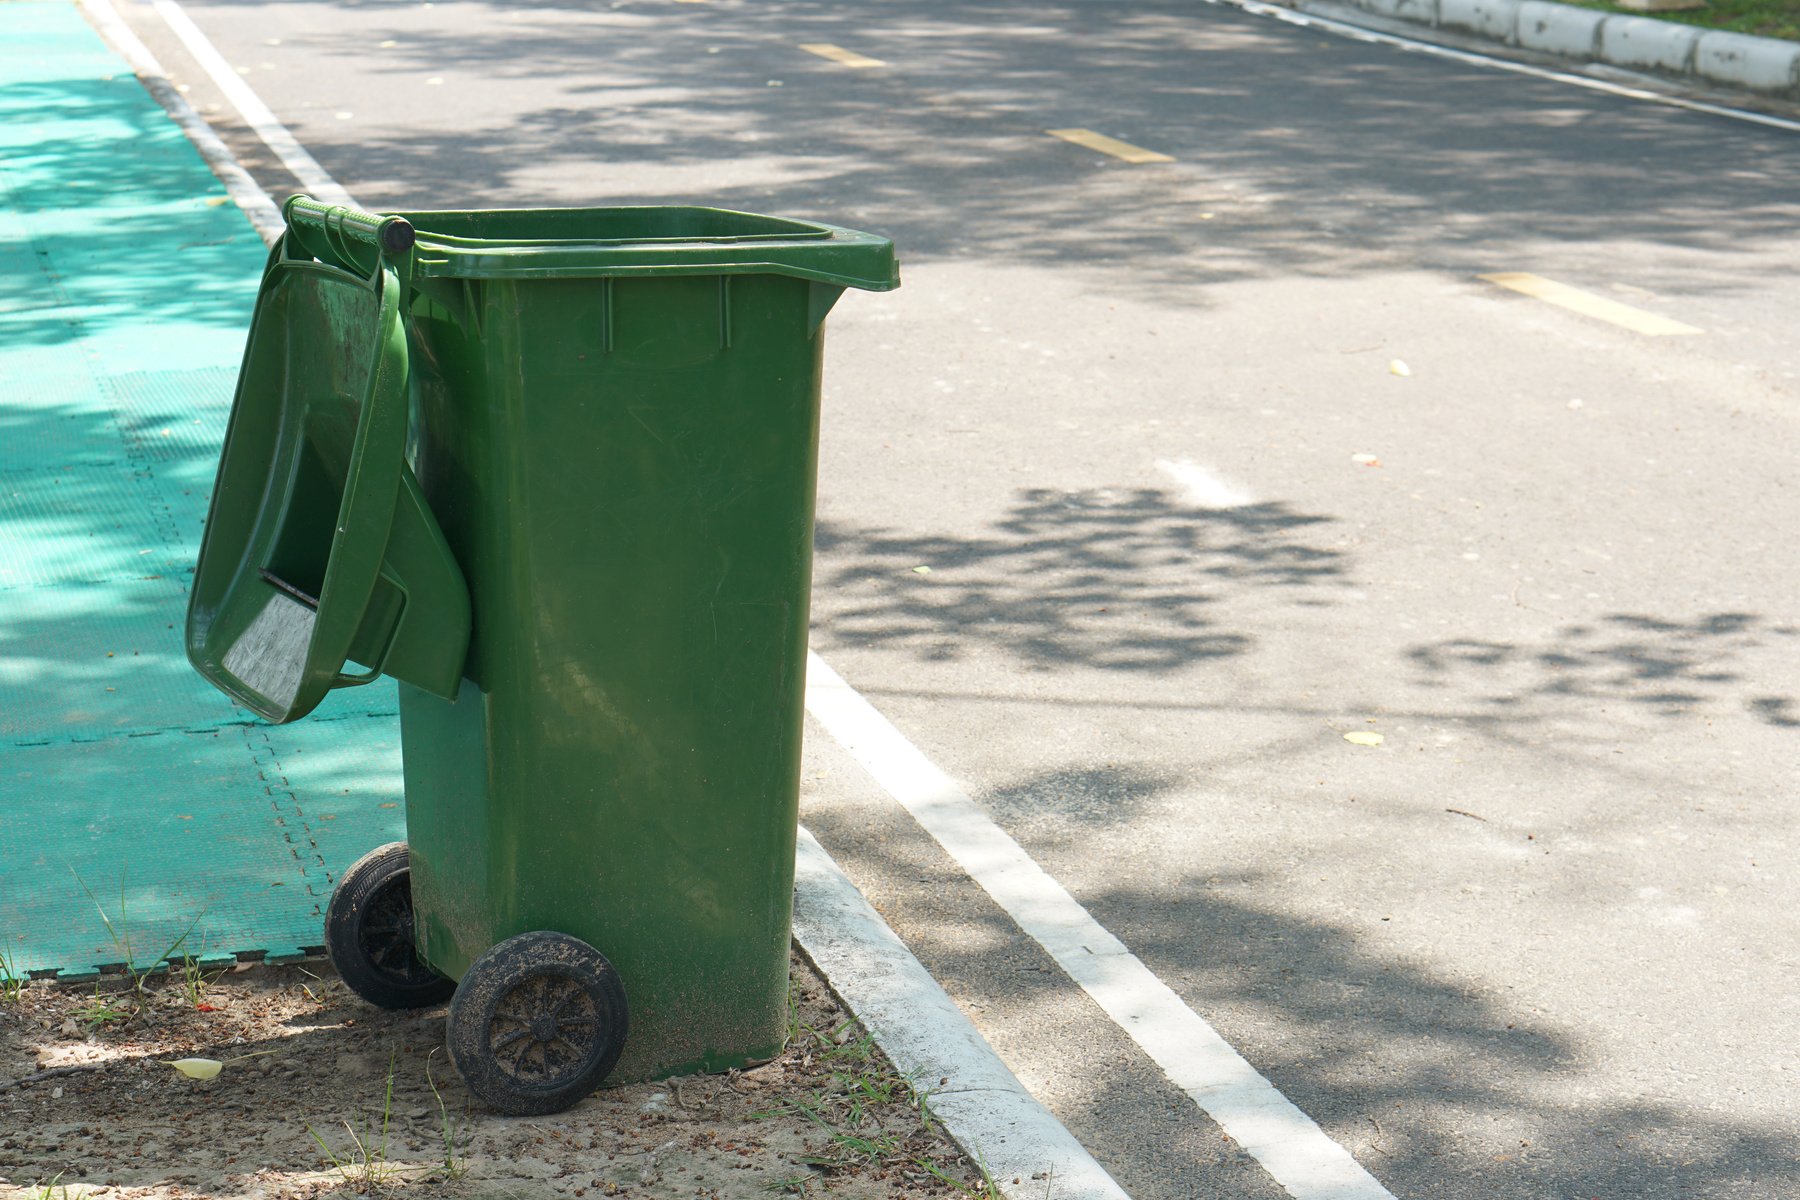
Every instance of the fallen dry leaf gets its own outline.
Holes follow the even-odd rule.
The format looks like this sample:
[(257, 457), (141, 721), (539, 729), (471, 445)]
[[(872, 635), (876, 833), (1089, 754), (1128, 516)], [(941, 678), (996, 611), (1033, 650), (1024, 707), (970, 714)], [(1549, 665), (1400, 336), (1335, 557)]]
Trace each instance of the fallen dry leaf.
[(160, 1060), (188, 1078), (199, 1080), (210, 1080), (219, 1074), (224, 1064), (219, 1060), (204, 1058), (187, 1058), (179, 1060)]

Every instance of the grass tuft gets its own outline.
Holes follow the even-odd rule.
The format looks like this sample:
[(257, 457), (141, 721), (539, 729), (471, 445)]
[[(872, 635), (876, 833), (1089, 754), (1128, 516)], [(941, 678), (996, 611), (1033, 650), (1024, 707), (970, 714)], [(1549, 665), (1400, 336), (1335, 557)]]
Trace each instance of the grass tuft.
[(136, 991), (142, 995), (147, 977), (165, 964), (172, 962), (177, 954), (182, 954), (188, 939), (204, 914), (197, 914), (179, 936), (159, 955), (142, 966), (138, 963), (129, 921), (126, 899), (126, 874), (121, 870), (118, 918), (116, 922), (71, 864), (68, 868), (78, 884), (93, 903)]
[(69, 1200), (69, 1190), (67, 1185), (58, 1186), (63, 1173), (59, 1172), (48, 1181), (36, 1184), (26, 1193), (30, 1200)]
[(117, 1002), (117, 998), (102, 993), (97, 983), (92, 998), (72, 1014), (92, 1032), (111, 1024), (125, 1020), (135, 1014), (136, 1008), (128, 1002)]
[(390, 1133), (392, 1124), (394, 1084), (398, 1050), (391, 1052), (379, 1115), (366, 1115), (360, 1129), (348, 1119), (341, 1121), (350, 1142), (341, 1155), (310, 1123), (304, 1127), (331, 1166), (352, 1189), (370, 1192), (406, 1179), (434, 1176), (453, 1181), (468, 1172), (468, 1162), (456, 1156), (456, 1128), (431, 1073), (429, 1055), (427, 1059), (427, 1080), (439, 1105), (443, 1136), (444, 1156), (442, 1163), (400, 1163), (390, 1159)]
[(456, 1144), (455, 1127), (431, 1071), (431, 1061), (437, 1051), (435, 1047), (427, 1057), (426, 1064), (427, 1081), (440, 1110), (444, 1157), (439, 1169), (445, 1178), (451, 1180), (459, 1178), (468, 1171), (467, 1159), (459, 1160), (456, 1155)]
[(382, 1106), (379, 1116), (379, 1137), (372, 1121), (366, 1122), (361, 1132), (347, 1119), (341, 1121), (351, 1141), (343, 1157), (339, 1156), (310, 1124), (305, 1127), (332, 1166), (348, 1184), (354, 1187), (374, 1189), (397, 1179), (407, 1168), (389, 1160), (389, 1131), (391, 1126), (393, 1085), (397, 1052), (391, 1052)]
[(0, 952), (0, 1003), (17, 1003), (22, 997), (27, 981), (27, 976), (18, 970), (16, 951)]

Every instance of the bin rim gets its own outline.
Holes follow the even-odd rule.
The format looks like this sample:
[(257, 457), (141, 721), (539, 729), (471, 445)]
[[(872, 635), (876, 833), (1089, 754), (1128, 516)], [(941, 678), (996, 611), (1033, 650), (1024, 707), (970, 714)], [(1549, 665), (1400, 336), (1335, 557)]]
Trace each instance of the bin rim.
[[(703, 206), (616, 206), (612, 207), (402, 211), (417, 233), (412, 253), (416, 276), (465, 279), (536, 279), (748, 274), (775, 274), (841, 287), (883, 292), (899, 286), (898, 269), (891, 239), (832, 225)], [(604, 216), (612, 221), (639, 214), (667, 221), (673, 214), (699, 221), (748, 221), (760, 226), (754, 232), (683, 236), (509, 238), (475, 237), (445, 231), (442, 227), (533, 218), (578, 226), (584, 217)]]

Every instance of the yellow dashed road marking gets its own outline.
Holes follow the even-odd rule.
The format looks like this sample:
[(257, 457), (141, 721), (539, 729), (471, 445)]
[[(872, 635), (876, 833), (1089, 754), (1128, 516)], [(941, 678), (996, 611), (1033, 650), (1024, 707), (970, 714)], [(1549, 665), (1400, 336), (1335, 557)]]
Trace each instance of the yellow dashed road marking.
[(1133, 145), (1090, 130), (1076, 128), (1045, 131), (1051, 136), (1104, 153), (1131, 163), (1159, 163), (1176, 161), (1170, 156)]
[(1504, 272), (1478, 276), (1484, 281), (1650, 336), (1696, 335), (1704, 332), (1698, 328), (1576, 288), (1524, 272)]
[(820, 43), (818, 44), (801, 44), (799, 48), (808, 52), (852, 68), (866, 68), (879, 67), (887, 65), (884, 61), (859, 54), (832, 44)]

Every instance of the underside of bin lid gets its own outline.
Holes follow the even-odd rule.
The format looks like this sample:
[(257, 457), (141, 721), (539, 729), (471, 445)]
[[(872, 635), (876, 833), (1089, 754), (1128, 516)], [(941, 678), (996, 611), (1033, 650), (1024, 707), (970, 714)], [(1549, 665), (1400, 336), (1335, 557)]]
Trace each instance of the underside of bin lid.
[[(186, 642), (190, 661), (207, 679), (265, 719), (282, 723), (306, 715), (331, 688), (369, 682), (385, 669), (440, 694), (454, 694), (468, 642), (467, 587), (403, 460), (407, 415), (407, 346), (395, 273), (381, 264), (367, 278), (309, 259), (289, 238), (279, 245), (263, 278), (216, 482), (189, 607)], [(346, 674), (348, 661), (365, 669)]]

